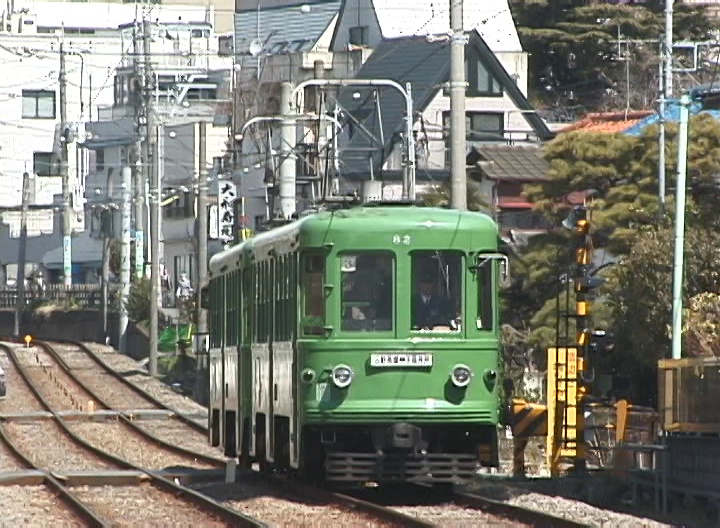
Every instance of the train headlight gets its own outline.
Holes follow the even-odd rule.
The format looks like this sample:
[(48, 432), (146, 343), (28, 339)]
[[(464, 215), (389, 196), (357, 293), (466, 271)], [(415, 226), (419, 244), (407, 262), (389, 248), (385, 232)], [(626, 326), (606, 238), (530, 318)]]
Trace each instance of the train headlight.
[(470, 383), (472, 377), (472, 373), (471, 368), (463, 364), (459, 364), (454, 366), (450, 374), (451, 381), (455, 386), (460, 388), (465, 387)]
[(354, 374), (351, 368), (346, 365), (342, 364), (334, 367), (332, 371), (332, 380), (335, 385), (339, 388), (345, 388), (349, 386), (353, 380)]
[(310, 368), (307, 368), (303, 370), (301, 374), (301, 378), (304, 383), (308, 384), (312, 383), (315, 379), (316, 378), (316, 374), (314, 370)]

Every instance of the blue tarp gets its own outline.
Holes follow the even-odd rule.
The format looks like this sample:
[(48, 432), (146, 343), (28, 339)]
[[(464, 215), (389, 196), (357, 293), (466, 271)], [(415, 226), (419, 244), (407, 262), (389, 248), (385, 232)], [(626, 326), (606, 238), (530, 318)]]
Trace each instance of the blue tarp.
[[(638, 136), (642, 134), (646, 127), (656, 124), (659, 119), (659, 113), (655, 113), (645, 118), (639, 122), (625, 130), (623, 133), (633, 136)], [(680, 105), (678, 100), (673, 100), (666, 106), (665, 113), (665, 122), (678, 122), (680, 118)], [(716, 119), (720, 120), (720, 110), (703, 110), (702, 104), (698, 102), (693, 102), (690, 108), (690, 115), (708, 114)]]

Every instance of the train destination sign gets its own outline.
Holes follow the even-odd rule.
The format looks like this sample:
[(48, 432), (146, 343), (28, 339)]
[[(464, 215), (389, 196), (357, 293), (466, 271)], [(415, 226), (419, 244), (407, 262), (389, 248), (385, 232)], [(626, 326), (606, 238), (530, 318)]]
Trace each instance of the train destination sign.
[(378, 353), (370, 355), (370, 366), (375, 367), (431, 367), (433, 364), (433, 358), (432, 354), (426, 353)]

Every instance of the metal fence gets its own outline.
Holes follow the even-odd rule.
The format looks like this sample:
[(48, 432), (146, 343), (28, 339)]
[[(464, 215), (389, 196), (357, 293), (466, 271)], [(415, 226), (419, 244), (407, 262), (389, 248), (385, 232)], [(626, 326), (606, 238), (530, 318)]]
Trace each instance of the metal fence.
[[(61, 284), (49, 284), (42, 290), (36, 287), (27, 289), (23, 292), (26, 306), (43, 301), (75, 306), (79, 308), (102, 308), (102, 289), (100, 285), (92, 284), (79, 284), (68, 286)], [(0, 289), (0, 309), (15, 309), (18, 295), (17, 289), (11, 288)], [(111, 283), (108, 290), (108, 301), (111, 306), (113, 301), (116, 297), (119, 285)]]

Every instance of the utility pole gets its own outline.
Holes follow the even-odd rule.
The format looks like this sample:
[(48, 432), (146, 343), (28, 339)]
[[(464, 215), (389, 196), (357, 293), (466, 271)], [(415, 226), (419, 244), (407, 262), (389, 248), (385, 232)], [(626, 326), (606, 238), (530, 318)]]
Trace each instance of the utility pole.
[[(150, 22), (144, 13), (143, 20), (143, 39), (144, 73), (145, 77), (144, 88), (145, 115), (146, 119), (145, 134), (146, 141), (145, 148), (144, 165), (150, 176), (150, 193), (154, 197), (150, 200), (151, 276), (150, 334), (148, 371), (151, 376), (157, 376), (157, 364), (159, 339), (160, 267), (160, 207), (161, 197), (160, 186), (163, 170), (162, 165), (164, 153), (164, 125), (156, 126), (151, 90), (153, 84), (150, 42), (151, 36), (151, 29)], [(156, 164), (150, 160), (153, 152)]]
[(206, 134), (207, 122), (201, 121), (199, 125), (199, 157), (197, 215), (198, 220), (197, 241), (198, 245), (197, 260), (198, 276), (196, 296), (197, 320), (197, 360), (198, 369), (196, 394), (199, 401), (203, 403), (207, 402), (209, 385), (207, 357), (208, 348), (207, 337), (207, 312), (202, 306), (202, 289), (206, 286), (208, 279), (208, 256), (207, 187)]
[(30, 176), (28, 172), (23, 173), (22, 191), (21, 216), (19, 245), (18, 252), (18, 259), (16, 280), (17, 296), (14, 326), (14, 336), (19, 337), (20, 333), (22, 318), (25, 302), (25, 275), (26, 255), (27, 233), (27, 222), (28, 208), (30, 197)]
[(464, 47), (467, 41), (463, 27), (463, 0), (450, 0), (450, 23), (451, 27), (450, 46), (450, 131), (451, 143), (450, 147), (451, 191), (451, 207), (460, 210), (467, 210), (466, 155), (465, 151), (466, 141), (465, 93), (466, 89), (465, 74), (465, 58)]
[(685, 219), (687, 163), (689, 110), (691, 101), (689, 95), (683, 94), (680, 103), (680, 119), (678, 135), (678, 151), (676, 197), (675, 228), (674, 245), (672, 323), (672, 359), (680, 359), (682, 355), (682, 310), (684, 241)]
[(144, 275), (144, 239), (145, 217), (144, 195), (147, 170), (149, 169), (148, 151), (143, 149), (143, 144), (147, 146), (147, 141), (143, 143), (142, 132), (142, 124), (147, 118), (147, 108), (145, 102), (145, 84), (144, 61), (140, 61), (140, 46), (137, 20), (133, 27), (133, 48), (134, 56), (133, 63), (135, 82), (136, 96), (134, 101), (136, 142), (134, 148), (134, 190), (135, 246), (135, 277), (140, 280)]
[(131, 252), (131, 238), (130, 234), (131, 222), (132, 178), (132, 169), (129, 167), (122, 167), (122, 220), (121, 224), (122, 228), (121, 241), (121, 268), (120, 272), (121, 292), (119, 326), (119, 352), (122, 354), (127, 354), (128, 303), (130, 290)]
[[(665, 148), (666, 144), (665, 123), (666, 101), (666, 87), (664, 72), (664, 60), (659, 61), (659, 113), (658, 162), (658, 221), (664, 218), (666, 201), (665, 197), (666, 177), (666, 173)], [(661, 38), (660, 50), (662, 55), (665, 49)]]
[(291, 83), (283, 81), (281, 91), (281, 101), (280, 112), (282, 117), (281, 132), (281, 160), (279, 170), (279, 196), (281, 215), (285, 220), (289, 220), (296, 214), (296, 158), (294, 149), (296, 144), (296, 121), (291, 117), (292, 107), (291, 95), (293, 90)]
[(67, 142), (69, 138), (67, 118), (67, 110), (66, 93), (67, 87), (64, 42), (64, 34), (61, 33), (59, 49), (60, 60), (59, 75), (59, 97), (61, 128), (60, 139), (60, 169), (62, 181), (63, 209), (63, 281), (65, 286), (72, 286), (72, 256), (71, 225), (73, 212), (71, 206), (70, 189), (68, 167), (68, 153)]
[(665, 8), (664, 12), (665, 16), (665, 29), (664, 48), (663, 61), (665, 65), (665, 84), (664, 97), (667, 101), (672, 95), (673, 89), (673, 67), (672, 63), (673, 43), (673, 8), (674, 0), (665, 0)]

